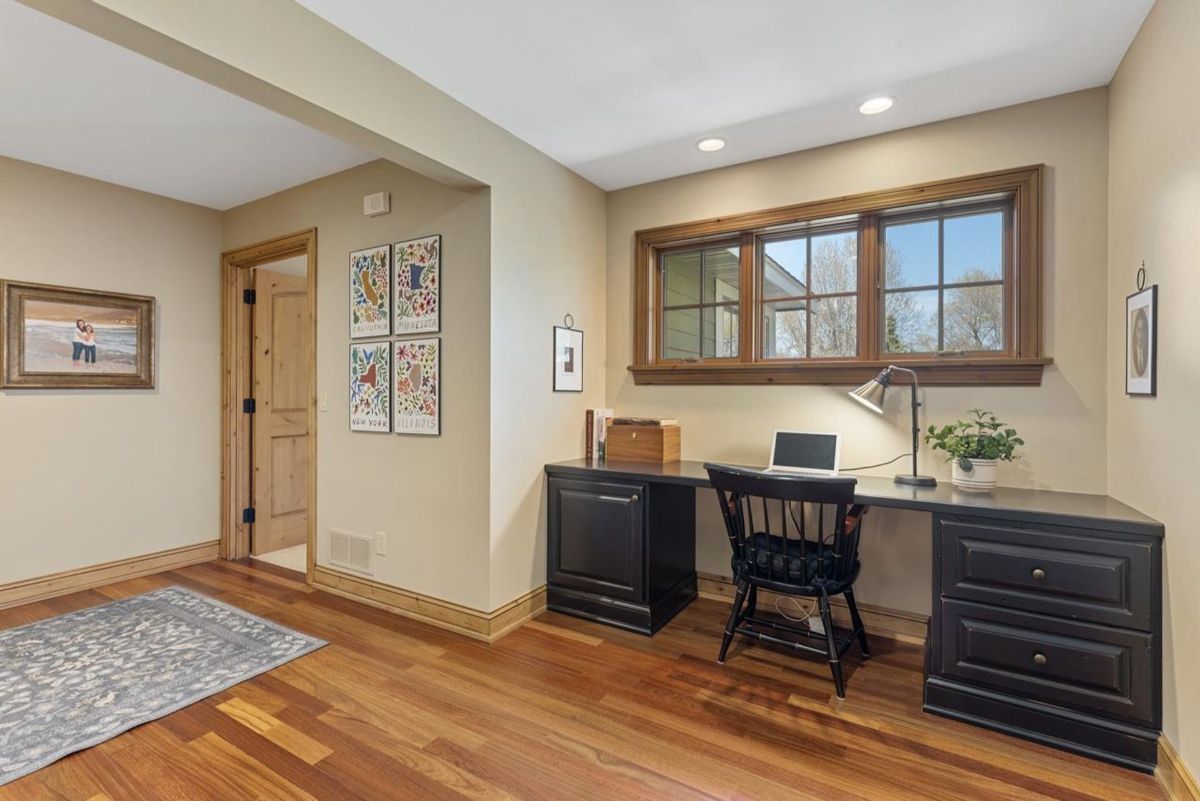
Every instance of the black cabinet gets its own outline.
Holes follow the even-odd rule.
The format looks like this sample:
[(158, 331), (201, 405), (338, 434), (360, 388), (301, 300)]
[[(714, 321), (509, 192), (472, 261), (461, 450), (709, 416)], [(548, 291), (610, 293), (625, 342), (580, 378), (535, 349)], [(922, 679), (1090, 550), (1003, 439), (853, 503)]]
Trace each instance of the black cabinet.
[(550, 477), (548, 491), (548, 541), (547, 564), (548, 605), (551, 609), (617, 625), (649, 635), (656, 631), (696, 596), (696, 577), (694, 569), (694, 489), (675, 485), (561, 478)]
[(1023, 524), (979, 518), (934, 515), (935, 586), (925, 698), (926, 709), (1143, 770), (1153, 770), (1161, 719), (1160, 538), (1137, 530), (1091, 529), (1083, 525)]

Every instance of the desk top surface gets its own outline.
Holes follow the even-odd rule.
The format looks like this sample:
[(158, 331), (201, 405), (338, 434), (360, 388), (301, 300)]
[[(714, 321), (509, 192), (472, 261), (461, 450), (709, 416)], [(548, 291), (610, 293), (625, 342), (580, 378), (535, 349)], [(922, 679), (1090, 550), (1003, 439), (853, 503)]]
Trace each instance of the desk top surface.
[[(1143, 533), (1162, 537), (1163, 527), (1158, 521), (1106, 495), (1001, 487), (987, 493), (967, 492), (956, 489), (950, 482), (941, 482), (935, 487), (914, 487), (895, 484), (891, 478), (875, 476), (857, 476), (856, 501), (871, 506), (953, 514), (993, 514), (1005, 518), (1030, 522), (1046, 522)], [(545, 465), (549, 475), (588, 478), (601, 478), (669, 483), (700, 487), (710, 487), (707, 473), (701, 461), (682, 461), (663, 464), (620, 461), (592, 461), (578, 459)]]

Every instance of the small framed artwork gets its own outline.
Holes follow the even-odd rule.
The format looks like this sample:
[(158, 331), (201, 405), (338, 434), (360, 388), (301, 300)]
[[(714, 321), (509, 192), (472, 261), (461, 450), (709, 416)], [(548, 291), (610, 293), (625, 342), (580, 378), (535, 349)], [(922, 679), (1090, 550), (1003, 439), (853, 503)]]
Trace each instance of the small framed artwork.
[(1157, 285), (1152, 285), (1127, 297), (1126, 323), (1127, 327), (1126, 370), (1126, 392), (1130, 395), (1156, 396), (1157, 318)]
[(349, 261), (350, 339), (388, 336), (391, 332), (391, 245), (383, 245), (351, 253)]
[(554, 345), (553, 390), (557, 392), (583, 392), (583, 331), (561, 326), (554, 326)]
[(392, 343), (388, 342), (352, 343), (350, 347), (350, 394), (349, 401), (350, 431), (361, 432), (389, 433), (392, 425), (391, 406), (391, 385)]
[(0, 280), (0, 364), (0, 388), (121, 389), (152, 389), (155, 385), (154, 366), (155, 299), (150, 297)]
[(440, 327), (440, 267), (441, 239), (440, 234), (396, 243), (394, 247), (394, 316), (393, 333), (397, 335), (436, 333)]
[(440, 435), (440, 338), (393, 341), (394, 353), (393, 365), (394, 371), (393, 386), (394, 432), (398, 434)]

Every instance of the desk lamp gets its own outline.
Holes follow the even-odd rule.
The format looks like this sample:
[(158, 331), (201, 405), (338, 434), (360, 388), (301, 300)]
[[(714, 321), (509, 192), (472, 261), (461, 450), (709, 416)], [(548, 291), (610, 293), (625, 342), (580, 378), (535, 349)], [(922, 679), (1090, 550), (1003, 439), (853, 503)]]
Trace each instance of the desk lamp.
[(918, 423), (918, 410), (921, 404), (918, 399), (919, 384), (915, 371), (893, 365), (889, 365), (874, 378), (848, 393), (851, 397), (876, 413), (883, 414), (883, 403), (887, 388), (892, 385), (894, 372), (901, 372), (910, 375), (912, 379), (911, 400), (912, 430), (912, 473), (895, 475), (894, 481), (898, 484), (913, 486), (937, 486), (937, 481), (933, 476), (918, 475), (917, 470), (917, 457), (920, 429)]

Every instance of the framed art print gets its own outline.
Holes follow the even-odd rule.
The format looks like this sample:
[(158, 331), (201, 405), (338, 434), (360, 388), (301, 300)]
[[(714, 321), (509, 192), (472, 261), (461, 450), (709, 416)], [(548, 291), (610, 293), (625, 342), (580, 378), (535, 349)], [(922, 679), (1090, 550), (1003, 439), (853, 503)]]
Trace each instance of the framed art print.
[(393, 383), (394, 433), (401, 434), (440, 435), (440, 338), (393, 341), (394, 352), (393, 367)]
[(154, 389), (154, 363), (155, 299), (150, 297), (27, 283), (0, 281), (0, 388), (125, 389)]
[(1153, 285), (1127, 297), (1126, 308), (1126, 392), (1130, 395), (1156, 396), (1157, 342), (1157, 285)]
[(554, 345), (553, 390), (557, 392), (583, 392), (583, 331), (561, 326), (554, 326)]
[(397, 335), (436, 333), (440, 327), (440, 267), (441, 239), (440, 234), (396, 243), (394, 247), (394, 308), (393, 333)]
[(391, 382), (392, 342), (374, 342), (370, 343), (351, 343), (350, 349), (349, 419), (351, 431), (364, 432), (387, 433), (391, 431)]
[(350, 335), (351, 339), (388, 336), (391, 332), (391, 245), (384, 245), (350, 253), (349, 263)]

